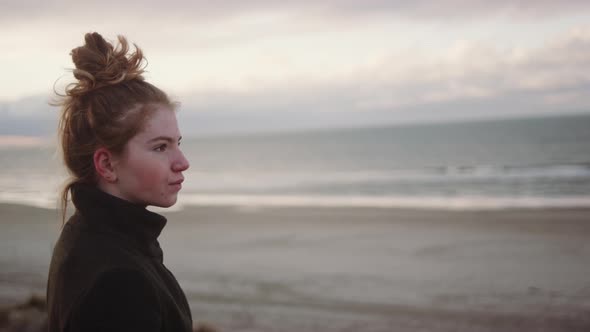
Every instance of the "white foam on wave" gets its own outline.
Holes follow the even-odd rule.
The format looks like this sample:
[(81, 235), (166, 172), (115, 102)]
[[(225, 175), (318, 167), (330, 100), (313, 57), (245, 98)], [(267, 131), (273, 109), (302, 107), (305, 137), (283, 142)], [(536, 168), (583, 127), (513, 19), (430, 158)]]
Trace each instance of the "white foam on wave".
[(179, 199), (179, 205), (196, 206), (230, 206), (253, 207), (358, 207), (391, 208), (437, 209), (450, 210), (493, 210), (517, 208), (561, 208), (590, 207), (590, 196), (564, 197), (494, 197), (472, 196), (448, 197), (419, 197), (367, 196), (328, 196), (268, 195), (212, 195), (184, 194)]
[(185, 182), (185, 190), (196, 192), (217, 193), (248, 190), (262, 191), (313, 186), (348, 185), (354, 186), (375, 183), (380, 183), (388, 185), (399, 183), (407, 183), (419, 185), (438, 183), (454, 183), (477, 182), (512, 183), (516, 181), (557, 180), (572, 180), (577, 179), (584, 180), (590, 178), (590, 166), (583, 164), (552, 164), (548, 165), (508, 166), (477, 165), (473, 166), (447, 166), (410, 169), (376, 170), (336, 171), (338, 170), (309, 172), (295, 171), (271, 172), (238, 172), (216, 171), (207, 172), (199, 171), (187, 171), (187, 177), (190, 181)]
[[(252, 209), (268, 207), (333, 207), (400, 208), (448, 210), (494, 210), (528, 208), (534, 209), (549, 208), (590, 208), (590, 196), (552, 197), (514, 197), (460, 196), (451, 197), (429, 196), (376, 196), (298, 195), (250, 195), (228, 194), (202, 194), (180, 193), (177, 204), (170, 208), (165, 209), (154, 207), (149, 209), (156, 212), (177, 211), (186, 206), (231, 206)], [(0, 192), (0, 203), (18, 204), (49, 209), (54, 209), (58, 207), (56, 194), (42, 193), (26, 193)]]
[(41, 147), (46, 147), (51, 145), (47, 139), (48, 138), (33, 136), (28, 136), (6, 135), (0, 135), (0, 148), (18, 148)]
[(0, 192), (0, 203), (16, 204), (36, 207), (48, 209), (57, 209), (57, 196), (53, 194), (39, 192), (34, 194), (30, 193), (6, 192)]

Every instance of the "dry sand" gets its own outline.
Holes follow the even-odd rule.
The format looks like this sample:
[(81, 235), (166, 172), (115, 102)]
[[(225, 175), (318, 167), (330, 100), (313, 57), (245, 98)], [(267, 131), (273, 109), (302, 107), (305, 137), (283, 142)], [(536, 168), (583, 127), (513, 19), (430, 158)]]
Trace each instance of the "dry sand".
[[(165, 264), (175, 273), (190, 299), (195, 321), (206, 321), (226, 331), (584, 331), (590, 328), (590, 209), (566, 209), (463, 212), (391, 209), (335, 208), (276, 208), (188, 207), (181, 211), (166, 213), (169, 221), (160, 239), (165, 252)], [(47, 266), (60, 221), (56, 211), (13, 205), (0, 205), (0, 304), (23, 300), (32, 292), (43, 292)]]

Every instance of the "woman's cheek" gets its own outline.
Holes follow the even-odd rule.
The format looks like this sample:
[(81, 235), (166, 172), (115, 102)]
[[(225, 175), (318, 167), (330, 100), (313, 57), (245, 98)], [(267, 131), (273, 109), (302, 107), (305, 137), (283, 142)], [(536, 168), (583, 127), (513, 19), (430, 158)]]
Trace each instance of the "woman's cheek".
[(138, 186), (143, 190), (152, 190), (156, 188), (161, 186), (161, 183), (166, 181), (165, 174), (166, 176), (165, 169), (161, 165), (153, 160), (149, 161), (145, 161), (138, 166), (135, 171), (136, 175), (135, 176), (138, 182)]
[(150, 187), (150, 188), (161, 187), (164, 182), (166, 182), (166, 178), (163, 173), (161, 168), (153, 167), (149, 168), (147, 168), (143, 171), (142, 175), (143, 181), (146, 185)]

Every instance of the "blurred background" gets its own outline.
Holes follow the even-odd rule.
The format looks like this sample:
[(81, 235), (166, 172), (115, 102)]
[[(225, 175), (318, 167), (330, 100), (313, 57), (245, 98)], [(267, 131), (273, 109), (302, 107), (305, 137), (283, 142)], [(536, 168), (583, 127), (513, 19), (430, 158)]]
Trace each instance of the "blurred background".
[(56, 196), (66, 176), (56, 145), (57, 108), (48, 105), (72, 80), (70, 50), (83, 44), (84, 33), (95, 31), (114, 42), (119, 33), (141, 47), (149, 62), (145, 77), (181, 103), (178, 116), (183, 138), (182, 148), (191, 163), (177, 206), (164, 212), (170, 221), (161, 238), (167, 263), (188, 293), (196, 321), (208, 321), (227, 330), (284, 331), (396, 330), (505, 331), (521, 328), (569, 331), (589, 328), (590, 288), (588, 259), (590, 254), (590, 89), (590, 4), (586, 1), (300, 1), (296, 2), (260, 1), (11, 1), (1, 0), (0, 182), (0, 303), (9, 304), (44, 291), (47, 265), (61, 224)]

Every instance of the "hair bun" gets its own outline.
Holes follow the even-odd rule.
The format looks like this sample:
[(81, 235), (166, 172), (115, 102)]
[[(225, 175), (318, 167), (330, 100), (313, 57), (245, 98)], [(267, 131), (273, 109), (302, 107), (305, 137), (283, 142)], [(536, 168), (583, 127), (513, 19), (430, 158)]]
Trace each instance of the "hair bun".
[(85, 34), (85, 44), (72, 50), (71, 55), (76, 68), (73, 71), (74, 77), (79, 81), (70, 85), (67, 89), (67, 94), (71, 96), (84, 94), (95, 89), (133, 79), (143, 80), (142, 74), (144, 71), (144, 58), (141, 49), (134, 44), (135, 51), (129, 54), (129, 45), (125, 37), (118, 35), (119, 44), (115, 47), (104, 39), (100, 34), (95, 32)]

